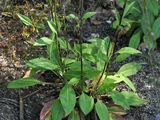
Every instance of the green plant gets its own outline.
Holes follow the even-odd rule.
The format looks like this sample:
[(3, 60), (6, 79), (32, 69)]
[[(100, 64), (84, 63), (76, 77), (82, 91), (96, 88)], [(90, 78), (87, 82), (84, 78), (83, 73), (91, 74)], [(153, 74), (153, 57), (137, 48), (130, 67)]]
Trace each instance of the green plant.
[(151, 65), (155, 64), (154, 56), (153, 56), (155, 48), (156, 50), (157, 43), (156, 43), (160, 35), (158, 31), (160, 27), (159, 9), (159, 5), (157, 1), (158, 0), (151, 0), (153, 1), (147, 0), (135, 0), (137, 1), (132, 0), (128, 0), (122, 1), (124, 0), (119, 0), (121, 4), (122, 7), (123, 5), (123, 11), (121, 15), (117, 10), (116, 13), (116, 20), (113, 24), (113, 27), (117, 29), (117, 38), (122, 35), (127, 33), (127, 35), (131, 36), (130, 39), (129, 43), (129, 47), (138, 48), (140, 44), (141, 39), (142, 37), (145, 45), (145, 47), (148, 51), (147, 60), (149, 57), (149, 61)]
[[(136, 74), (141, 68), (141, 65), (135, 62), (128, 63), (123, 65), (117, 72), (110, 72), (111, 63), (116, 53), (117, 57), (114, 61), (121, 61), (125, 59), (120, 57), (123, 55), (132, 55), (141, 54), (141, 52), (133, 48), (127, 47), (123, 48), (116, 52), (114, 52), (114, 43), (110, 41), (109, 37), (102, 39), (98, 38), (92, 39), (87, 43), (83, 43), (81, 39), (81, 26), (87, 19), (96, 14), (95, 12), (86, 12), (82, 17), (77, 20), (77, 28), (78, 26), (77, 35), (80, 39), (80, 43), (75, 43), (72, 47), (68, 42), (63, 36), (60, 36), (60, 32), (62, 24), (59, 19), (58, 15), (55, 12), (53, 20), (48, 20), (47, 22), (52, 32), (51, 37), (43, 37), (37, 40), (34, 44), (34, 46), (47, 46), (48, 58), (40, 57), (42, 58), (36, 58), (28, 61), (26, 65), (32, 68), (32, 74), (33, 74), (39, 71), (49, 70), (56, 74), (62, 81), (63, 85), (58, 98), (54, 100), (52, 105), (51, 114), (47, 119), (50, 120), (60, 120), (65, 117), (68, 117), (69, 120), (79, 120), (83, 118), (89, 114), (94, 115), (94, 119), (98, 117), (101, 120), (114, 120), (117, 116), (126, 114), (124, 110), (128, 109), (132, 106), (138, 106), (144, 104), (145, 101), (140, 98), (136, 93), (136, 89), (133, 83), (130, 81), (129, 76)], [(24, 88), (39, 84), (48, 84), (32, 77), (32, 75), (28, 78), (23, 78), (13, 81), (8, 84), (8, 88), (15, 88), (13, 89)], [(116, 90), (123, 81), (129, 88), (129, 90), (120, 91)], [(69, 15), (71, 19), (78, 18), (77, 16)], [(63, 52), (68, 54), (62, 54), (63, 49)]]

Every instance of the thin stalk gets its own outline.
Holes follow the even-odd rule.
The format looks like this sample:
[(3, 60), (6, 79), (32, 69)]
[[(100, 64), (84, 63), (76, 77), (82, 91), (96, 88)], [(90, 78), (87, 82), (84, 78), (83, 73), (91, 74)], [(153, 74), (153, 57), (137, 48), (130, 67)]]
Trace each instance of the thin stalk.
[(121, 25), (123, 17), (124, 17), (123, 14), (124, 16), (124, 12), (127, 4), (127, 0), (124, 0), (123, 8), (122, 13), (120, 17), (119, 26)]
[(84, 1), (82, 0), (80, 0), (80, 9), (79, 7), (80, 11), (80, 24), (79, 28), (80, 26), (79, 30), (79, 34), (80, 42), (79, 40), (80, 46), (80, 59), (81, 71), (80, 78), (82, 86), (83, 84), (83, 57), (82, 59), (83, 55), (83, 51), (82, 46), (83, 42), (82, 37), (82, 29), (83, 21), (82, 21), (83, 7)]
[(103, 76), (105, 73), (108, 67), (109, 62), (113, 52), (114, 48), (114, 46), (112, 46), (112, 50), (111, 55), (109, 55), (110, 43), (110, 41), (107, 48), (107, 55), (106, 53), (107, 57), (107, 61), (106, 59), (103, 70), (101, 76), (99, 78), (95, 87), (95, 90), (97, 90), (101, 80), (103, 77)]
[[(61, 68), (62, 76), (63, 77), (64, 72), (63, 63), (62, 59), (61, 52), (60, 44), (58, 40), (58, 34), (55, 35), (55, 40), (57, 47), (58, 56), (59, 60), (59, 64)], [(57, 16), (58, 18), (57, 11), (57, 5), (58, 1), (56, 0), (54, 0), (54, 22), (56, 23), (56, 27), (58, 30), (58, 22), (57, 24), (58, 19)], [(53, 3), (53, 2), (52, 1), (52, 3)]]
[[(121, 26), (124, 15), (124, 12), (127, 4), (127, 0), (124, 0), (123, 8), (122, 13), (120, 16), (119, 26), (117, 26), (116, 30), (117, 32), (120, 26)], [(115, 44), (117, 42), (119, 38), (117, 37), (119, 37), (118, 33), (115, 37)]]

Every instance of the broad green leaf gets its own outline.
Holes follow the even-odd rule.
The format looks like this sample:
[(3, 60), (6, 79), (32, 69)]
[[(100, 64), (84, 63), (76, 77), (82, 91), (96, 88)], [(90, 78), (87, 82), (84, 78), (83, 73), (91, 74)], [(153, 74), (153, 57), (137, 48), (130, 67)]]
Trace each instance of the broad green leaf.
[(51, 38), (45, 37), (43, 37), (39, 39), (34, 43), (34, 46), (44, 46), (49, 45), (54, 42), (52, 41), (54, 40), (49, 39)]
[(73, 110), (69, 116), (69, 119), (67, 120), (80, 120), (80, 117), (77, 111), (75, 109), (74, 112)]
[(26, 65), (33, 68), (39, 68), (47, 70), (54, 70), (58, 68), (58, 66), (53, 63), (49, 60), (45, 58), (34, 58), (36, 59), (29, 60), (29, 61)]
[(126, 77), (122, 75), (117, 75), (117, 74), (113, 76), (111, 75), (107, 76), (107, 78), (112, 80), (115, 84), (119, 83), (123, 81), (124, 82), (134, 91), (136, 91), (136, 89), (134, 85), (129, 79), (129, 78)]
[(137, 30), (132, 36), (129, 42), (129, 47), (131, 47), (137, 49), (140, 43), (141, 35), (140, 31), (137, 32)]
[(125, 96), (124, 96), (119, 92), (114, 92), (110, 93), (111, 96), (115, 104), (116, 104), (120, 105), (126, 109), (130, 109), (128, 108), (130, 107), (125, 100)]
[(75, 92), (70, 86), (66, 85), (67, 86), (64, 86), (60, 92), (60, 97), (59, 95), (61, 103), (65, 112), (65, 116), (66, 116), (71, 113), (75, 106), (76, 102), (76, 96)]
[(78, 84), (80, 80), (76, 78), (72, 78), (68, 83), (70, 85), (77, 85)]
[(28, 26), (32, 26), (32, 22), (31, 19), (24, 15), (17, 13), (19, 14), (17, 14), (20, 19), (24, 24)]
[(144, 100), (140, 98), (137, 94), (133, 92), (124, 91), (122, 92), (112, 92), (111, 95), (112, 98), (115, 103), (122, 106), (126, 109), (129, 109), (131, 105), (132, 106), (139, 106), (144, 104), (146, 102)]
[(96, 112), (100, 120), (109, 120), (109, 114), (107, 106), (100, 100), (99, 99), (95, 105)]
[(125, 76), (130, 76), (136, 74), (141, 68), (141, 64), (134, 62), (130, 62), (132, 63), (128, 63), (124, 65), (119, 69), (118, 74), (121, 74)]
[(92, 17), (92, 16), (96, 15), (96, 12), (88, 12), (84, 14), (82, 18), (83, 20), (87, 20), (87, 19)]
[(58, 99), (54, 101), (52, 106), (51, 113), (52, 111), (51, 116), (52, 119), (50, 120), (62, 120), (63, 116), (64, 118), (65, 113), (63, 109), (62, 105), (59, 99)]
[(79, 99), (79, 104), (82, 111), (85, 115), (86, 115), (92, 111), (94, 104), (94, 100), (92, 96), (89, 96), (84, 93), (83, 92)]
[(52, 21), (47, 21), (48, 24), (53, 33), (57, 34), (57, 31), (55, 27), (55, 23)]
[(98, 93), (101, 94), (112, 91), (117, 85), (116, 83), (115, 85), (115, 81), (116, 80), (107, 78), (103, 80), (102, 83), (98, 89)]
[(122, 54), (132, 54), (130, 55), (136, 54), (140, 54), (141, 52), (140, 51), (130, 47), (123, 47), (125, 48), (121, 48), (121, 49), (117, 51), (117, 53)]
[[(95, 77), (99, 74), (99, 71), (92, 67), (90, 62), (88, 61), (83, 61), (83, 71), (84, 75), (83, 73), (84, 78), (91, 79)], [(74, 62), (74, 63), (69, 65), (68, 67), (71, 69), (69, 70), (65, 73), (66, 77), (70, 79), (75, 78), (79, 78), (81, 71), (80, 66), (80, 62), (78, 61), (79, 62)]]
[(129, 104), (131, 106), (138, 106), (142, 105), (146, 103), (146, 101), (140, 98), (137, 94), (133, 92), (124, 91), (120, 93), (124, 96), (125, 96), (125, 97), (127, 104)]
[(160, 17), (158, 17), (155, 21), (153, 25), (152, 30), (153, 31), (155, 40), (159, 38), (160, 36), (160, 32), (159, 34), (160, 28)]
[(10, 82), (7, 87), (10, 88), (16, 89), (21, 88), (25, 88), (39, 84), (42, 84), (42, 82), (36, 79), (32, 78), (21, 78)]
[(127, 59), (130, 55), (131, 54), (127, 54), (123, 53), (125, 54), (120, 54), (116, 57), (115, 62), (121, 62)]

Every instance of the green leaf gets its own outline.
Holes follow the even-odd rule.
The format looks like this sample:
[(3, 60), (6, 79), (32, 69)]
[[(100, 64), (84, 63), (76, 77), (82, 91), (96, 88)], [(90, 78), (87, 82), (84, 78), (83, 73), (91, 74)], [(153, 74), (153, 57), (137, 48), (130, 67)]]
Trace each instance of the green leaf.
[(134, 85), (131, 81), (131, 80), (126, 77), (125, 77), (121, 75), (120, 75), (122, 80), (123, 80), (135, 93), (136, 89)]
[(115, 81), (116, 80), (107, 78), (105, 79), (104, 79), (102, 83), (98, 89), (98, 93), (101, 94), (112, 91), (117, 85), (116, 83), (115, 85)]
[(80, 118), (78, 113), (75, 109), (74, 112), (73, 110), (69, 116), (69, 119), (67, 120), (80, 120)]
[(153, 16), (157, 16), (159, 11), (159, 5), (157, 1), (158, 0), (147, 0), (145, 1), (147, 4), (147, 8), (155, 15)]
[(131, 47), (137, 49), (140, 43), (141, 35), (140, 31), (137, 32), (137, 30), (132, 36), (129, 42), (129, 47)]
[(116, 57), (115, 62), (121, 62), (127, 59), (130, 55), (131, 54), (127, 54), (123, 53), (125, 54), (120, 54)]
[(111, 95), (112, 98), (115, 103), (122, 106), (126, 109), (129, 109), (131, 105), (132, 106), (139, 106), (144, 104), (146, 102), (144, 100), (140, 98), (137, 94), (133, 92), (124, 91), (122, 92), (112, 92)]
[(159, 29), (160, 31), (160, 17), (158, 17), (155, 21), (153, 25), (152, 30), (153, 31), (155, 40), (159, 38), (160, 36)]
[(29, 60), (29, 61), (26, 65), (33, 68), (39, 68), (47, 70), (54, 70), (58, 68), (58, 66), (53, 63), (49, 60), (45, 58), (34, 58), (36, 59)]
[(51, 116), (52, 119), (50, 120), (62, 120), (63, 116), (64, 118), (65, 113), (63, 109), (62, 105), (59, 99), (58, 99), (54, 101), (52, 106), (51, 113), (52, 111)]
[(57, 31), (55, 26), (56, 26), (54, 22), (52, 21), (47, 21), (48, 24), (53, 33), (57, 34)]
[(129, 106), (125, 100), (125, 96), (124, 96), (119, 92), (115, 91), (117, 92), (114, 92), (110, 93), (111, 96), (115, 104), (116, 104), (120, 105), (126, 109), (129, 109)]
[(118, 52), (117, 50), (117, 53), (122, 54), (132, 54), (130, 55), (137, 54), (141, 54), (141, 52), (140, 51), (130, 47), (123, 47), (125, 48), (121, 48)]
[(66, 19), (69, 20), (77, 20), (79, 18), (73, 14), (70, 14), (66, 16)]
[(44, 46), (49, 45), (54, 42), (52, 41), (54, 40), (49, 39), (51, 38), (45, 37), (43, 37), (39, 39), (34, 43), (34, 46)]
[(119, 69), (118, 74), (121, 74), (125, 76), (130, 76), (136, 74), (141, 68), (141, 64), (134, 62), (130, 62), (132, 63), (128, 63), (124, 65)]
[(87, 19), (92, 17), (92, 16), (96, 15), (96, 12), (88, 12), (84, 14), (82, 18), (83, 20), (87, 20)]
[(96, 112), (100, 120), (109, 120), (109, 114), (107, 106), (100, 100), (99, 99), (95, 105)]
[(21, 78), (10, 82), (7, 87), (10, 88), (16, 89), (20, 88), (24, 88), (32, 86), (39, 84), (42, 84), (42, 82), (36, 79), (32, 78)]
[(20, 19), (24, 24), (28, 26), (32, 26), (32, 22), (31, 19), (24, 15), (17, 13), (19, 14), (17, 14)]
[(146, 101), (140, 98), (137, 94), (133, 92), (124, 91), (120, 93), (124, 96), (125, 96), (125, 97), (127, 104), (129, 104), (131, 106), (138, 106), (142, 105), (146, 103)]
[(89, 96), (84, 93), (83, 92), (79, 99), (79, 104), (82, 111), (85, 115), (86, 115), (92, 111), (94, 104), (94, 100), (92, 96)]
[(73, 78), (67, 83), (70, 85), (77, 85), (78, 84), (80, 80), (77, 78)]
[(130, 9), (132, 8), (135, 3), (135, 2), (136, 1), (132, 2), (128, 5), (126, 7), (124, 10), (123, 17), (124, 17), (128, 14)]
[(112, 80), (115, 84), (119, 83), (123, 81), (124, 82), (134, 91), (136, 91), (136, 89), (133, 83), (126, 77), (122, 75), (118, 75), (116, 73), (113, 77), (112, 75), (107, 76), (107, 78)]
[(71, 113), (75, 106), (76, 102), (76, 97), (75, 92), (70, 86), (66, 85), (67, 86), (64, 86), (60, 92), (60, 100), (62, 105), (65, 112), (65, 116), (66, 116)]
[(52, 62), (57, 65), (59, 65), (59, 63), (60, 59), (58, 54), (58, 50), (56, 46), (57, 45), (53, 43), (47, 47), (48, 51), (49, 57), (51, 61)]

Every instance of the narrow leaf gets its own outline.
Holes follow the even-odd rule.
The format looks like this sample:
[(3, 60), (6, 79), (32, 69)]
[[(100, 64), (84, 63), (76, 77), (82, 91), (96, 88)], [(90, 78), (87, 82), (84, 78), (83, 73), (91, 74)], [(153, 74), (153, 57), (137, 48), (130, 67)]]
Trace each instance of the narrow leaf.
[(24, 15), (17, 13), (19, 14), (17, 14), (20, 19), (25, 25), (30, 26), (31, 25), (32, 27), (32, 23), (31, 19)]
[(131, 47), (137, 49), (140, 43), (141, 33), (139, 32), (135, 32), (132, 36), (129, 42), (129, 47)]
[(136, 1), (132, 2), (128, 5), (126, 7), (124, 11), (123, 16), (124, 17), (128, 14), (130, 9), (132, 8), (135, 3), (135, 2)]
[(123, 47), (125, 48), (121, 48), (118, 52), (117, 50), (117, 53), (122, 54), (132, 54), (130, 55), (135, 54), (140, 54), (141, 52), (140, 51), (130, 47)]
[(20, 88), (24, 88), (32, 86), (39, 84), (43, 83), (42, 82), (36, 79), (32, 78), (21, 78), (10, 82), (7, 87), (10, 88), (14, 88), (15, 89)]
[(34, 43), (34, 46), (43, 46), (50, 45), (53, 41), (54, 40), (50, 40), (52, 39), (45, 37), (43, 37), (39, 39)]
[(136, 89), (134, 85), (129, 78), (125, 77), (121, 75), (121, 77), (126, 84), (127, 84), (135, 93)]
[(47, 21), (48, 24), (53, 33), (57, 34), (57, 31), (53, 22), (51, 21)]
[(83, 20), (87, 20), (87, 19), (92, 17), (92, 16), (96, 15), (96, 12), (88, 12), (84, 14), (82, 18)]

